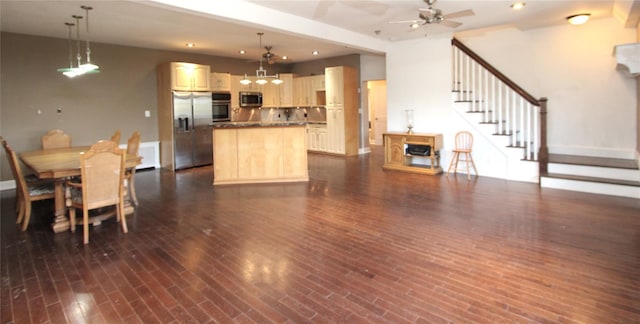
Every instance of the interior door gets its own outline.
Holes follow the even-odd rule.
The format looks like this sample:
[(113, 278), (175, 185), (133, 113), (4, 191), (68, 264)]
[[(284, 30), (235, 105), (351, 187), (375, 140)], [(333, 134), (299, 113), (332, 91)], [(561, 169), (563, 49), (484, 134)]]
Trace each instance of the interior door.
[(387, 131), (387, 100), (386, 96), (387, 92), (386, 85), (386, 80), (368, 81), (368, 98), (370, 122), (370, 143), (377, 145), (383, 145), (383, 141), (382, 134)]

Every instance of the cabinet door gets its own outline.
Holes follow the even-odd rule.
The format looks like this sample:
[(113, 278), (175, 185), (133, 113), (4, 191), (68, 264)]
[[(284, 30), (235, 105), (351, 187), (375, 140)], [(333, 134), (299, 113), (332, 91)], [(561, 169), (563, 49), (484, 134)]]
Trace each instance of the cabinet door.
[(280, 79), (284, 82), (278, 85), (279, 89), (279, 105), (282, 107), (293, 107), (294, 105), (293, 93), (294, 85), (294, 79), (293, 74), (280, 74)]
[(179, 91), (210, 91), (210, 67), (206, 65), (201, 65), (189, 63), (177, 62), (172, 62), (171, 65), (172, 89)]
[(234, 180), (238, 179), (238, 162), (237, 129), (215, 129), (213, 137), (214, 155), (214, 177), (215, 181)]
[(326, 152), (327, 150), (327, 128), (323, 127), (322, 128), (318, 128), (317, 133), (317, 138), (316, 149), (319, 151)]
[(203, 65), (195, 65), (192, 76), (193, 78), (192, 82), (194, 91), (210, 91), (210, 67)]
[(171, 64), (171, 70), (172, 90), (183, 91), (192, 91), (192, 80), (193, 64), (175, 62)]
[(331, 153), (341, 154), (345, 154), (345, 140), (344, 117), (344, 109), (341, 107), (327, 107), (327, 151)]
[(269, 82), (261, 86), (262, 90), (261, 91), (263, 95), (263, 107), (272, 108), (279, 107), (279, 92), (278, 85)]
[(211, 74), (211, 80), (210, 82), (212, 91), (231, 91), (231, 77), (229, 73), (222, 73), (214, 72), (212, 73)]
[(325, 85), (327, 105), (340, 105), (344, 104), (344, 82), (343, 78), (342, 67), (330, 67), (325, 69)]
[(308, 176), (307, 151), (306, 139), (304, 135), (304, 128), (300, 127), (285, 127), (282, 129), (283, 137), (283, 168), (284, 176), (292, 178), (303, 177)]

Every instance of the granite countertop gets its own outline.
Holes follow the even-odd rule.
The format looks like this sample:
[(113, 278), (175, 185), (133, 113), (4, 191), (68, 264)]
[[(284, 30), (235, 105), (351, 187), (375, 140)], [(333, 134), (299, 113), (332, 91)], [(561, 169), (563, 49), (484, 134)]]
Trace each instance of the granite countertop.
[(251, 127), (271, 127), (294, 126), (304, 126), (308, 123), (305, 121), (247, 121), (243, 122), (227, 122), (217, 123), (212, 126), (215, 128), (230, 128)]

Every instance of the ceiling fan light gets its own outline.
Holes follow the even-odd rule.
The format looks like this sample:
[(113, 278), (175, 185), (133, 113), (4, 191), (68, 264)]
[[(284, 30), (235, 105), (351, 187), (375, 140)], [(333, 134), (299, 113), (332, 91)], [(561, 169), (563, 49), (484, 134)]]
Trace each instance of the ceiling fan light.
[(566, 17), (566, 18), (569, 23), (573, 25), (580, 25), (585, 23), (589, 20), (590, 16), (590, 14), (575, 14), (577, 15), (573, 15)]
[(410, 27), (414, 29), (418, 28), (420, 26), (417, 22), (413, 22), (415, 23), (410, 24)]

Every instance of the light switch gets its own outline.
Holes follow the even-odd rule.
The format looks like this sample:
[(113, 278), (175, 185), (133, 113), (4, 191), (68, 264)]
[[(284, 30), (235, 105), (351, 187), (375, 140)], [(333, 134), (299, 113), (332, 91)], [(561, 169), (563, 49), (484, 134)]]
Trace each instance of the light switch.
[(145, 117), (148, 117), (146, 118), (150, 117), (150, 111), (149, 110), (145, 110)]

